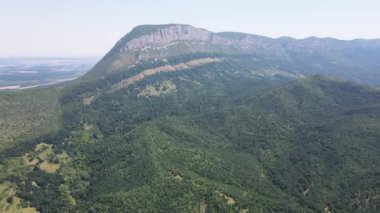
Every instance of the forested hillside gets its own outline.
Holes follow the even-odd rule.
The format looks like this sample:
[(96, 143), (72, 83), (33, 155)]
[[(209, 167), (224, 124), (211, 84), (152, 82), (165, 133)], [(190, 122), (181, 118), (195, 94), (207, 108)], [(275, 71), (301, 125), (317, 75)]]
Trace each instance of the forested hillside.
[(61, 107), (59, 101), (59, 93), (58, 89), (52, 88), (37, 88), (39, 89), (34, 89), (19, 91), (0, 91), (0, 150), (11, 145), (17, 140), (31, 138), (46, 133), (58, 130), (61, 126)]
[[(78, 80), (68, 83), (57, 93), (49, 92), (51, 99), (60, 98), (54, 111), (39, 107), (54, 116), (42, 123), (57, 131), (44, 132), (0, 150), (0, 188), (3, 192), (0, 202), (8, 212), (12, 208), (45, 212), (310, 212), (377, 212), (380, 207), (380, 142), (380, 92), (377, 88), (346, 81), (350, 71), (358, 76), (359, 81), (377, 84), (375, 69), (377, 65), (375, 59), (362, 60), (354, 66), (357, 58), (352, 55), (338, 55), (341, 60), (335, 68), (327, 64), (314, 69), (301, 53), (310, 50), (310, 60), (320, 63), (325, 60), (332, 60), (331, 50), (341, 52), (342, 48), (349, 52), (360, 46), (364, 51), (352, 53), (365, 57), (364, 52), (378, 53), (377, 41), (369, 48), (364, 41), (348, 42), (328, 40), (296, 40), (284, 38), (277, 40), (237, 33), (214, 33), (184, 25), (165, 25), (160, 26), (140, 26), (127, 35), (87, 74)], [(376, 77), (371, 79), (364, 75), (368, 71)], [(62, 108), (62, 119), (54, 120), (59, 113)], [(330, 74), (334, 78), (318, 75), (313, 73)], [(318, 50), (319, 58), (311, 53)], [(9, 202), (10, 196), (18, 202)]]

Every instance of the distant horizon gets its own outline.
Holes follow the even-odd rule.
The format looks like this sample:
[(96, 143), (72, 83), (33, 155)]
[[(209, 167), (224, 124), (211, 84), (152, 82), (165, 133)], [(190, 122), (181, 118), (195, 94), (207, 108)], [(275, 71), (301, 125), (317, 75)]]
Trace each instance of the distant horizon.
[(103, 57), (105, 55), (97, 55), (99, 56), (92, 55), (94, 56), (88, 55), (82, 55), (84, 56), (78, 55), (79, 56), (72, 55), (74, 56), (66, 55), (56, 55), (58, 56), (50, 55), (45, 55), (38, 56), (28, 55), (10, 56), (4, 55), (0, 55), (0, 59), (99, 59)]
[(100, 1), (96, 2), (88, 0), (68, 0), (57, 2), (52, 2), (48, 0), (32, 0), (0, 1), (0, 28), (2, 32), (0, 36), (0, 57), (100, 57), (106, 54), (120, 38), (129, 32), (135, 26), (147, 24), (163, 24), (172, 23), (187, 24), (214, 32), (239, 32), (263, 36), (271, 38), (288, 37), (303, 39), (310, 37), (327, 38), (333, 38), (341, 40), (368, 39), (380, 39), (380, 30), (377, 26), (380, 19), (380, 2), (373, 0), (356, 1), (352, 0), (340, 0), (330, 1), (326, 0), (314, 1), (291, 0), (284, 2), (274, 0), (262, 1), (252, 0), (220, 1), (216, 3), (198, 0), (187, 2), (180, 2), (172, 0), (161, 0), (159, 5), (147, 0), (141, 0), (137, 2), (128, 2), (120, 0)]
[[(101, 55), (47, 55), (18, 55), (14, 56), (8, 55), (0, 55), (1, 60), (2, 59), (8, 59), (6, 58), (13, 59), (45, 59), (43, 58), (50, 59), (58, 58), (61, 59), (99, 59), (99, 60), (106, 55), (109, 50), (111, 50), (112, 47)], [(334, 39), (342, 41), (367, 40), (380, 40), (380, 38), (360, 38), (344, 39), (333, 37), (321, 37), (312, 35), (307, 37), (299, 38), (294, 37), (290, 36), (286, 36), (272, 37), (264, 35), (235, 31), (226, 31), (216, 32), (212, 31), (210, 32), (217, 33), (224, 33), (228, 32), (237, 33), (243, 33), (253, 35), (262, 36), (273, 39), (288, 38), (297, 39), (295, 40), (300, 40), (312, 38), (325, 39)], [(136, 25), (135, 28), (136, 26), (147, 25), (165, 25), (165, 23), (161, 23), (163, 24), (146, 24)], [(182, 25), (189, 25), (197, 28), (201, 28), (190, 24), (177, 23), (175, 24)], [(129, 33), (134, 27), (132, 27), (125, 35)], [(117, 41), (121, 39), (124, 35), (114, 42), (117, 43)], [(208, 30), (207, 28), (203, 28), (204, 29)], [(168, 23), (166, 24), (170, 24), (172, 23)]]

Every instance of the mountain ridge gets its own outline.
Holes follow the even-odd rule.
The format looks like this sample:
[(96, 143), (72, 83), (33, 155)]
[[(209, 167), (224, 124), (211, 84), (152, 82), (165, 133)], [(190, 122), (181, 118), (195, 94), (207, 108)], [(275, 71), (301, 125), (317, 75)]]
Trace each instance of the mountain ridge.
[[(298, 73), (302, 75), (321, 74), (378, 86), (380, 81), (380, 75), (377, 71), (380, 67), (378, 60), (380, 53), (380, 40), (353, 40), (349, 41), (330, 38), (320, 38), (312, 37), (304, 39), (282, 38), (275, 39), (246, 33), (226, 32), (216, 33), (189, 25), (173, 24), (166, 25), (144, 25), (136, 27), (122, 38), (115, 45), (95, 67), (80, 79), (87, 81), (103, 77), (110, 74), (123, 71), (142, 63), (152, 60), (164, 62), (170, 58), (201, 53), (218, 54), (228, 56), (248, 56), (253, 60), (257, 60), (250, 66), (256, 66), (257, 63), (270, 64), (280, 70), (289, 73)], [(367, 74), (358, 74), (359, 70)]]
[[(343, 41), (356, 42), (365, 41), (369, 42), (376, 43), (380, 42), (380, 38), (368, 39), (357, 38), (353, 39), (341, 39), (330, 37), (323, 37), (311, 36), (304, 38), (299, 39), (288, 36), (284, 36), (277, 38), (273, 38), (260, 35), (240, 32), (235, 31), (231, 31), (215, 32), (209, 31), (203, 28), (198, 28), (191, 25), (185, 24), (165, 24), (161, 25), (140, 25), (133, 28), (132, 31), (119, 40), (117, 43), (125, 43), (131, 41), (132, 39), (136, 39), (142, 36), (151, 34), (156, 32), (162, 30), (174, 27), (177, 28), (182, 28), (188, 30), (190, 29), (194, 31), (202, 32), (206, 32), (212, 35), (218, 35), (228, 37), (229, 34), (232, 37), (238, 38), (250, 37), (254, 37), (266, 39), (277, 40), (291, 39), (292, 40), (303, 40), (307, 41), (314, 40), (328, 40)], [(150, 30), (145, 30), (146, 27)], [(182, 31), (179, 29), (179, 34)], [(207, 39), (212, 39), (211, 36)]]

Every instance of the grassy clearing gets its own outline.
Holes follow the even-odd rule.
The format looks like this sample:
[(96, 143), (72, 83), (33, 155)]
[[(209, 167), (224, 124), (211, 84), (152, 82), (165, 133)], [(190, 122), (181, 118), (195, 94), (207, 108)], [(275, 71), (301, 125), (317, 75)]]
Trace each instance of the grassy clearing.
[(57, 171), (60, 167), (60, 165), (58, 164), (50, 163), (46, 161), (44, 161), (44, 162), (40, 164), (39, 168), (44, 171), (48, 173), (53, 173)]
[(26, 208), (21, 207), (21, 199), (17, 197), (13, 197), (13, 203), (8, 206), (7, 207), (4, 213), (38, 213), (38, 211), (34, 208), (30, 207), (26, 207)]
[[(3, 182), (5, 183), (0, 184), (0, 209), (1, 213), (37, 213), (38, 211), (34, 208), (30, 207), (26, 207), (26, 208), (21, 207), (21, 199), (15, 196), (14, 196), (16, 192), (13, 187), (11, 183), (7, 182)], [(12, 202), (8, 202), (7, 199), (12, 196)]]
[(35, 148), (33, 153), (29, 153), (22, 156), (22, 158), (24, 162), (27, 166), (37, 166), (42, 170), (48, 173), (52, 173), (57, 172), (60, 167), (60, 162), (64, 163), (68, 161), (69, 159), (68, 155), (65, 153), (59, 154), (55, 154), (53, 150), (53, 148), (51, 144), (41, 143), (37, 144)]
[(215, 192), (219, 195), (219, 196), (224, 198), (226, 200), (226, 204), (229, 205), (234, 205), (236, 203), (234, 199), (235, 198), (233, 198), (229, 196), (228, 196), (222, 192), (218, 191)]
[(3, 211), (4, 207), (6, 204), (7, 203), (6, 200), (7, 199), (10, 188), (10, 186), (9, 182), (5, 182), (5, 183), (0, 184), (0, 211)]
[(68, 157), (67, 154), (63, 153), (59, 155), (55, 154), (54, 152), (51, 144), (39, 143), (36, 147), (35, 151), (39, 153), (37, 157), (43, 161), (39, 164), (39, 168), (44, 171), (48, 173), (53, 173), (57, 171), (60, 167), (60, 162), (62, 162), (66, 161)]
[(160, 96), (164, 94), (175, 92), (177, 91), (176, 86), (174, 83), (169, 80), (165, 80), (165, 81), (158, 82), (158, 83), (146, 86), (138, 95), (139, 96), (147, 97), (156, 96)]
[(249, 211), (249, 209), (247, 208), (242, 208), (241, 210), (240, 208), (240, 213), (248, 213)]
[(83, 105), (90, 105), (94, 100), (95, 102), (95, 96), (89, 96), (91, 97), (84, 98), (83, 101)]

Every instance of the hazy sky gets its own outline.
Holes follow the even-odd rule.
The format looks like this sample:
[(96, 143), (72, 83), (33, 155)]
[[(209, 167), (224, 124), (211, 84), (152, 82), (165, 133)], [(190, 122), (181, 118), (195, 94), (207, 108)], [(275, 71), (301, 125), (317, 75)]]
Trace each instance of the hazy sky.
[(274, 37), (287, 36), (302, 38), (310, 36), (327, 37), (335, 37), (343, 39), (362, 38), (380, 38), (380, 0), (237, 0), (189, 0), (185, 1), (177, 0), (161, 0), (157, 1), (149, 0), (17, 0), (0, 0), (0, 56), (102, 56), (114, 45), (116, 41), (131, 30), (134, 26), (144, 24), (183, 23), (208, 29), (215, 32), (224, 31), (238, 31)]

